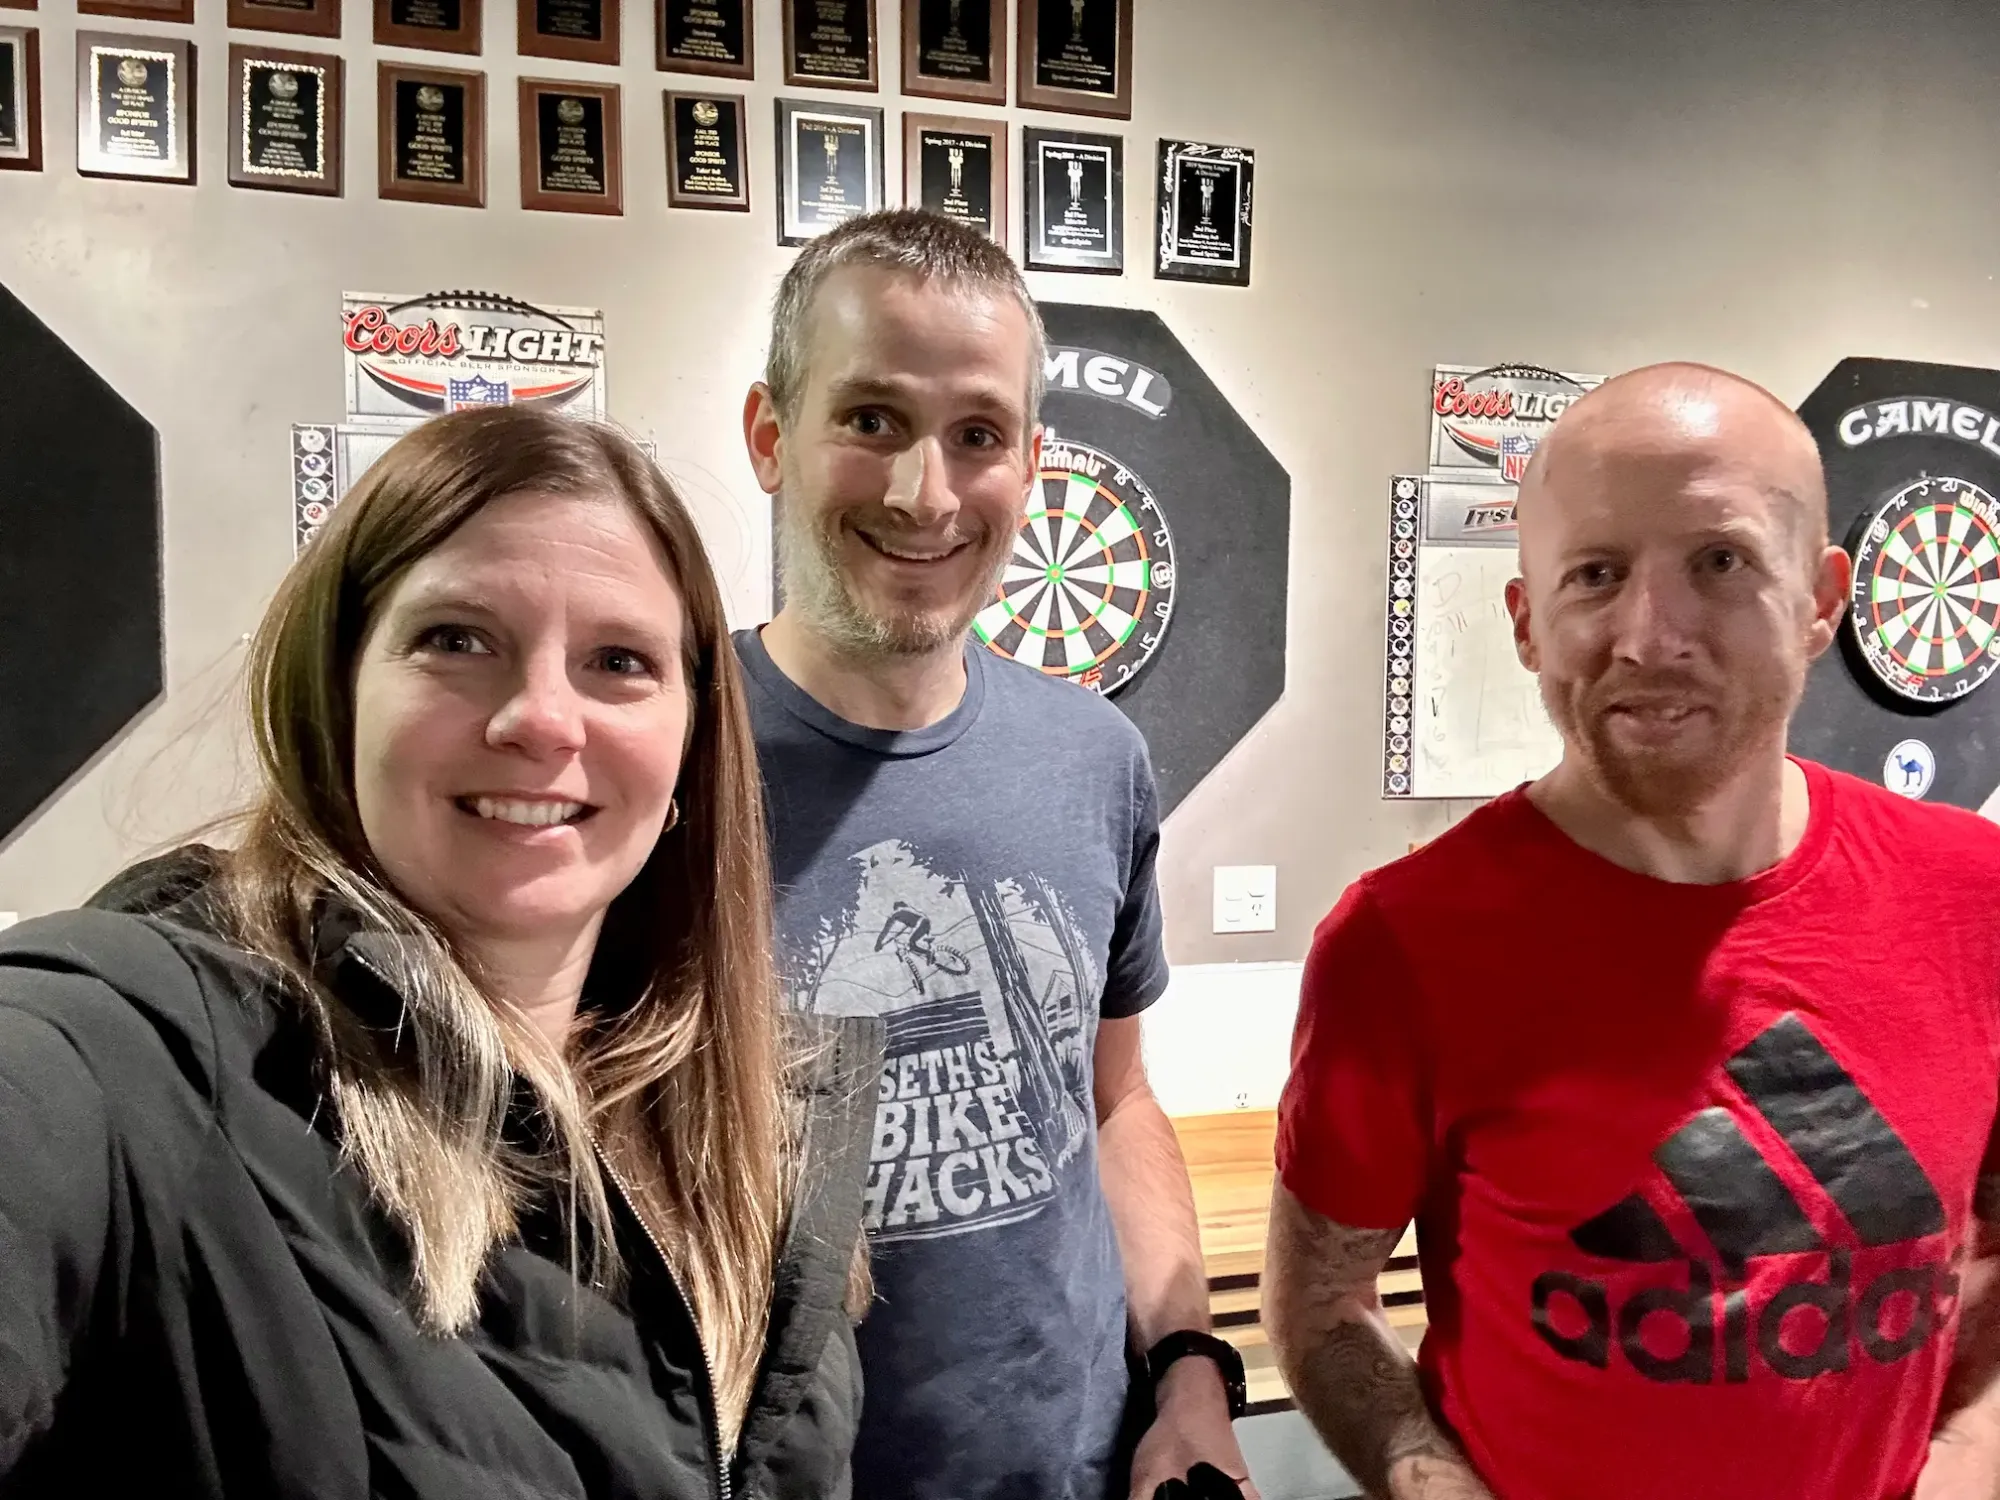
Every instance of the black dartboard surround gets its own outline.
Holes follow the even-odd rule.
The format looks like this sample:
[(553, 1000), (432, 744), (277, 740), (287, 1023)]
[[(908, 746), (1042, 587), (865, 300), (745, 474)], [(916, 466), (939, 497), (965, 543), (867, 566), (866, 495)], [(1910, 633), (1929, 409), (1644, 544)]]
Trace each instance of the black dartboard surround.
[(2000, 371), (1868, 358), (1841, 361), (1799, 409), (1820, 448), (1827, 475), (1831, 534), (1855, 558), (1857, 579), (1838, 631), (1838, 645), (1815, 664), (1791, 732), (1792, 751), (1887, 786), (1904, 781), (1892, 754), (1913, 739), (1929, 749), (1936, 766), (1924, 799), (1977, 809), (2000, 787), (2000, 692), (1989, 626), (2000, 614), (2000, 546), (1987, 533), (2000, 538)]
[(0, 286), (0, 845), (93, 759), (163, 688), (160, 487), (157, 437), (150, 425), (24, 304)]
[(1041, 308), (1052, 352), (1060, 365), (1069, 350), (1079, 357), (1050, 383), (1042, 414), (1051, 433), (1110, 456), (1143, 480), (1171, 532), (1172, 600), (1164, 635), (1139, 672), (1110, 698), (1145, 733), (1159, 783), (1163, 815), (1185, 798), (1278, 700), (1285, 687), (1290, 476), (1163, 320), (1150, 311), (1044, 302)]

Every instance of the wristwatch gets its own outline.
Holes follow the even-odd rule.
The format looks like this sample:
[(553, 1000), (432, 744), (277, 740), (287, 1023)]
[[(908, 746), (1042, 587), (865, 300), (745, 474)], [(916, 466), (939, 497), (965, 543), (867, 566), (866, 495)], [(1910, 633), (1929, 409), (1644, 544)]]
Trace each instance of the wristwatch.
[(1191, 1330), (1180, 1330), (1165, 1336), (1145, 1355), (1148, 1376), (1156, 1387), (1172, 1363), (1185, 1356), (1198, 1355), (1212, 1360), (1222, 1375), (1228, 1406), (1228, 1415), (1233, 1420), (1243, 1416), (1247, 1405), (1247, 1392), (1243, 1360), (1237, 1349), (1225, 1340), (1208, 1333)]

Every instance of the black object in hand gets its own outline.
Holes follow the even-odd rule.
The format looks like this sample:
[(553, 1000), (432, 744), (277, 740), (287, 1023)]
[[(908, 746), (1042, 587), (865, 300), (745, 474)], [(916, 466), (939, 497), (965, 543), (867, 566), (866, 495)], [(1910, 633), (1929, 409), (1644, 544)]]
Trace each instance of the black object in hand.
[(1243, 1493), (1238, 1483), (1209, 1463), (1197, 1463), (1189, 1472), (1185, 1480), (1167, 1480), (1157, 1487), (1152, 1500), (1243, 1500)]

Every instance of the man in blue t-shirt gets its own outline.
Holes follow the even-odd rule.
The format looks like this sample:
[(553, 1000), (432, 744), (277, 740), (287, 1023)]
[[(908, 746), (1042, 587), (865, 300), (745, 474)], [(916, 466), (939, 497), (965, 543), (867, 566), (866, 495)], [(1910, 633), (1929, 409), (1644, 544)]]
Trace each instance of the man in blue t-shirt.
[[(1247, 1473), (1230, 1424), (1241, 1364), (1209, 1337), (1207, 1290), (1186, 1166), (1142, 1068), (1139, 1015), (1167, 986), (1155, 870), (1159, 814), (1144, 744), (1127, 719), (1094, 693), (986, 652), (966, 632), (1006, 569), (1038, 471), (1044, 335), (1023, 278), (1002, 248), (976, 231), (927, 212), (895, 210), (851, 220), (805, 247), (778, 291), (765, 381), (750, 390), (743, 421), (752, 464), (774, 507), (783, 604), (772, 622), (737, 637), (768, 797), (778, 895), (779, 956), (794, 1005), (828, 1015), (880, 1015), (889, 1030), (866, 1199), (877, 1298), (859, 1333), (867, 1388), (854, 1488), (866, 1500), (1141, 1500), (1203, 1463), (1241, 1481)], [(1153, 1372), (1133, 1391), (1131, 1361)]]

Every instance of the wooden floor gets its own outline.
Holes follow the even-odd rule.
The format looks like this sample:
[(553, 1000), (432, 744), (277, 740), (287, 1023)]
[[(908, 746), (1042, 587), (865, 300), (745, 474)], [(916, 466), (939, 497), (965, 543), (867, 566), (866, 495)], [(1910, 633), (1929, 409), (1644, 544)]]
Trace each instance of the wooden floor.
[[(1244, 1357), (1252, 1411), (1281, 1410), (1290, 1404), (1259, 1321), (1258, 1310), (1268, 1212), (1274, 1176), (1273, 1153), (1275, 1114), (1270, 1111), (1243, 1111), (1226, 1114), (1182, 1117), (1173, 1122), (1188, 1164), (1199, 1218), (1216, 1331), (1237, 1347)], [(1423, 1335), (1425, 1316), (1413, 1232), (1407, 1235), (1378, 1283), (1389, 1320), (1413, 1351)]]

